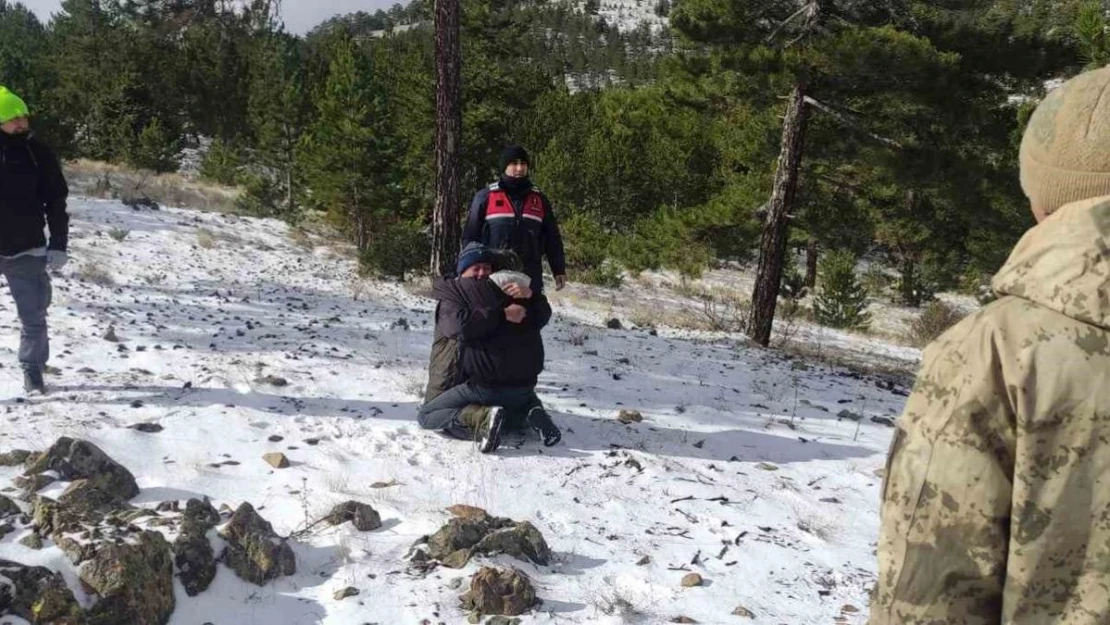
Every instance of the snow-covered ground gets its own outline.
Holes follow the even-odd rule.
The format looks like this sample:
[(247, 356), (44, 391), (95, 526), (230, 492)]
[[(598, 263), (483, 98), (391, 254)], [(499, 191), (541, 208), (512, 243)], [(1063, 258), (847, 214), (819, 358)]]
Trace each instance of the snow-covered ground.
[[(450, 516), (444, 508), (461, 502), (537, 526), (557, 556), (549, 567), (499, 557), (499, 563), (518, 567), (531, 577), (543, 602), (523, 623), (664, 623), (682, 615), (703, 623), (747, 622), (741, 607), (762, 624), (863, 623), (874, 577), (880, 471), (892, 429), (870, 419), (897, 415), (906, 391), (879, 380), (747, 347), (738, 337), (606, 328), (576, 284), (554, 299), (557, 315), (545, 333), (548, 363), (538, 392), (566, 433), (561, 445), (545, 449), (533, 438), (510, 437), (500, 452), (482, 457), (471, 445), (422, 431), (414, 424), (431, 340), (431, 303), (398, 284), (358, 280), (352, 260), (326, 247), (295, 242), (282, 222), (174, 209), (136, 211), (111, 201), (79, 200), (72, 203), (71, 264), (53, 282), (51, 395), (24, 402), (15, 354), (19, 330), (10, 298), (0, 294), (0, 449), (45, 449), (60, 435), (88, 438), (134, 473), (143, 491), (132, 503), (152, 507), (163, 501), (209, 496), (216, 507), (249, 501), (285, 536), (347, 499), (368, 502), (382, 514), (384, 528), (362, 534), (348, 524), (317, 531), (295, 544), (299, 572), (259, 588), (221, 567), (212, 588), (191, 599), (178, 582), (173, 624), (465, 623), (458, 595), (485, 558), (475, 558), (464, 570), (439, 569), (426, 576), (414, 574), (403, 557), (417, 539), (438, 529)], [(31, 552), (17, 531), (0, 541), (0, 557), (62, 570), (73, 583), (76, 575), (57, 546)], [(293, 466), (278, 471), (261, 460), (268, 451), (284, 451)], [(614, 418), (622, 408), (642, 411), (644, 422), (626, 425)], [(679, 582), (689, 571), (702, 574), (705, 585), (684, 589)], [(127, 428), (139, 422), (158, 422), (164, 430), (148, 434)], [(337, 601), (332, 594), (349, 585), (362, 593)], [(845, 335), (837, 340), (874, 345), (876, 340)], [(0, 489), (18, 472), (0, 468)], [(846, 410), (864, 416), (861, 422), (836, 416)], [(289, 385), (273, 386), (265, 376), (283, 377)]]

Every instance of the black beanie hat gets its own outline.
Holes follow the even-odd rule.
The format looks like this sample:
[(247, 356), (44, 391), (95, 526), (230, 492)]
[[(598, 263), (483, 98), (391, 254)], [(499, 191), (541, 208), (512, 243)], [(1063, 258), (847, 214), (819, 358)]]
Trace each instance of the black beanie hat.
[(521, 160), (531, 165), (528, 153), (524, 148), (518, 145), (511, 145), (504, 148), (499, 159), (499, 170), (502, 174), (510, 163), (517, 160)]

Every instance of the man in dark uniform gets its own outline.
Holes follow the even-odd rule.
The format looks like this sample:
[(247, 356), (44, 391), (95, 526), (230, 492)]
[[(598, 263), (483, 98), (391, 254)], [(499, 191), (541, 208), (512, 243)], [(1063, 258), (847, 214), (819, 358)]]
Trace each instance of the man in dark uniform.
[(536, 293), (543, 292), (542, 261), (545, 256), (554, 276), (557, 290), (564, 288), (567, 279), (563, 244), (557, 221), (549, 200), (530, 180), (530, 157), (523, 147), (513, 145), (504, 149), (499, 160), (501, 174), (498, 181), (478, 191), (472, 200), (463, 234), (463, 245), (474, 241), (494, 250), (507, 249), (514, 251), (523, 263), (523, 272), (532, 279), (531, 290)]

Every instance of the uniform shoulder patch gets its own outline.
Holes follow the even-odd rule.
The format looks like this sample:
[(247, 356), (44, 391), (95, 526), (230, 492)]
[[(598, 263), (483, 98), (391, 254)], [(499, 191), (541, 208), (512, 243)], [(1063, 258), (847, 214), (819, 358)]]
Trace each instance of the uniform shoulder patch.
[(500, 189), (499, 182), (494, 182), (489, 184), (487, 188), (491, 191), (495, 191)]

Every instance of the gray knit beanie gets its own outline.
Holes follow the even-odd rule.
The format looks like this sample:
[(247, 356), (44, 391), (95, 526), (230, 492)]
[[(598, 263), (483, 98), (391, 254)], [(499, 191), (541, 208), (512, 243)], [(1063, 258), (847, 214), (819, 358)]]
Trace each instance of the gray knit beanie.
[(1020, 149), (1020, 171), (1021, 185), (1035, 212), (1049, 215), (1065, 204), (1110, 194), (1110, 66), (1077, 75), (1050, 93), (1039, 105), (1029, 120)]

